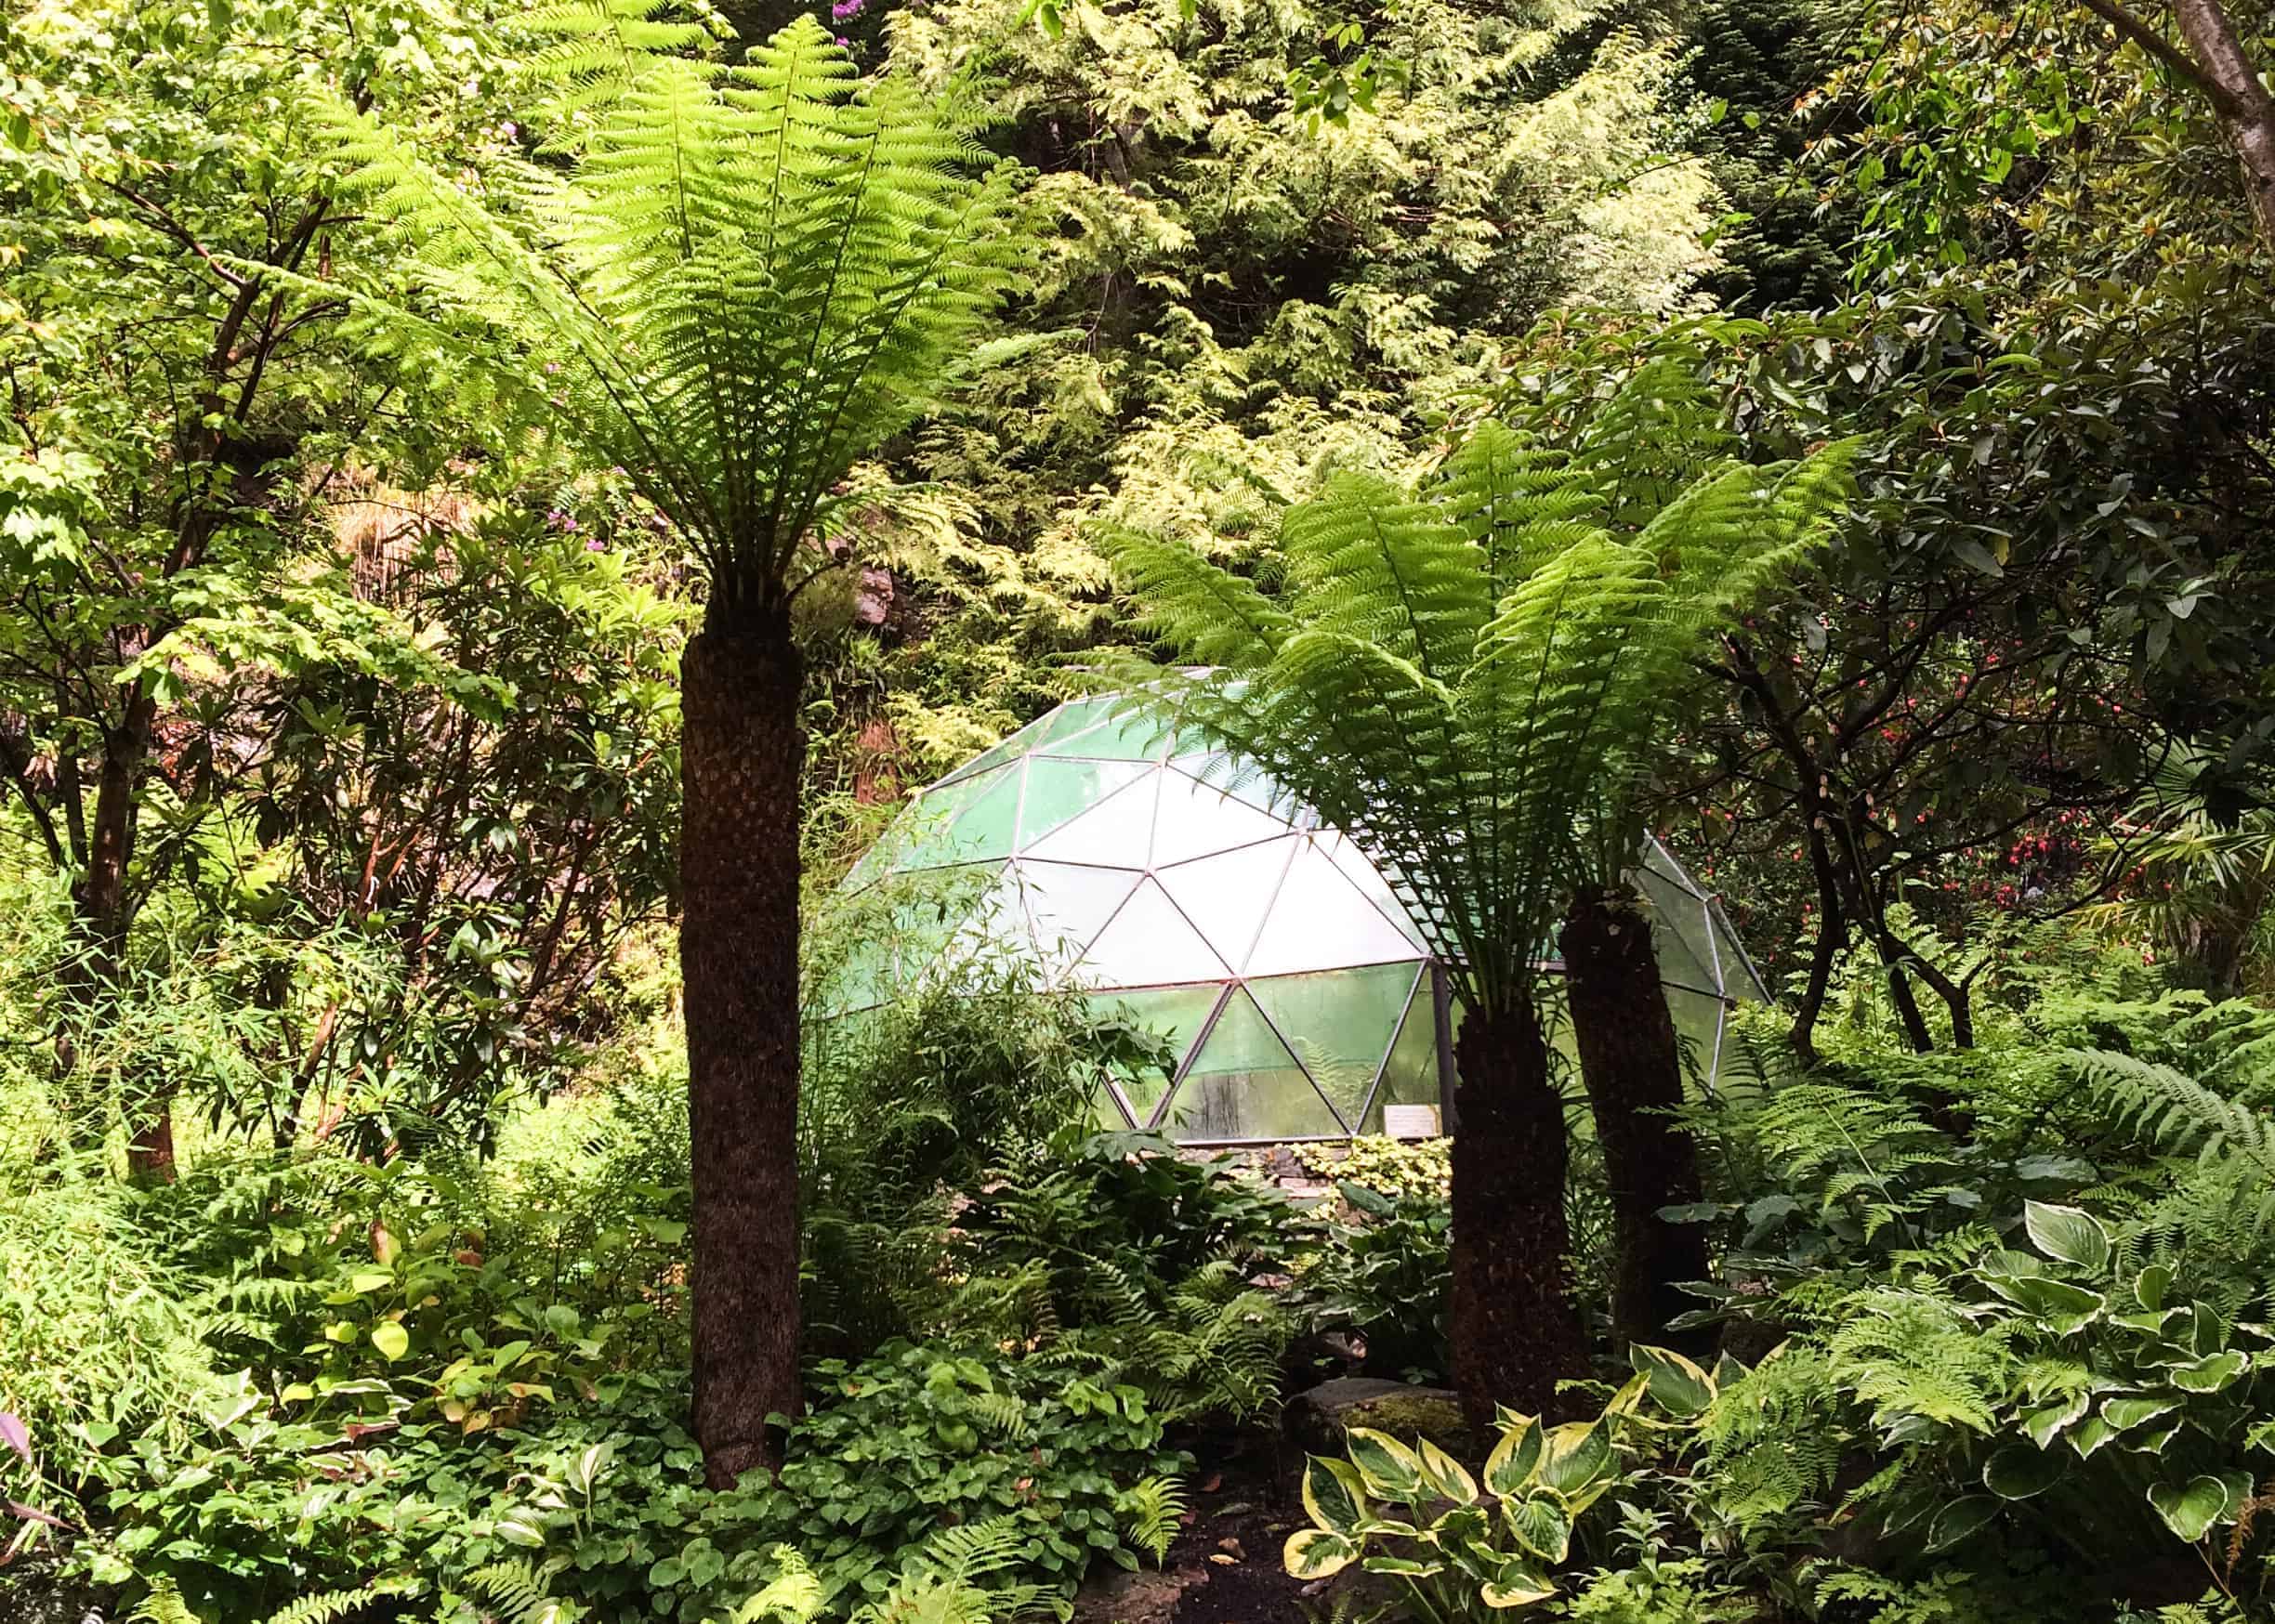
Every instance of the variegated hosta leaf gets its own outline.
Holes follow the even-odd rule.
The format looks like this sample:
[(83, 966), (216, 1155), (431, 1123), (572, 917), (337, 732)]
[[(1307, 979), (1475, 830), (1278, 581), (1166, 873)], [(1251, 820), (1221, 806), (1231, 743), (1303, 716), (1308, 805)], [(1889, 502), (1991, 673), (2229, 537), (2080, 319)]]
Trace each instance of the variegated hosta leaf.
[(1679, 1420), (1690, 1421), (1703, 1415), (1716, 1396), (1716, 1385), (1706, 1370), (1677, 1351), (1631, 1343), (1629, 1355), (1632, 1367), (1645, 1380), (1650, 1398), (1664, 1411)]
[(2113, 1429), (2122, 1432), (2143, 1425), (2178, 1408), (2178, 1400), (2159, 1396), (2124, 1395), (2106, 1399), (2101, 1407), (2100, 1414)]
[(2005, 1446), (1994, 1451), (1985, 1464), (1981, 1475), (1984, 1486), (2003, 1500), (2019, 1500), (2030, 1499), (2049, 1489), (2064, 1474), (2064, 1458), (2042, 1448), (2017, 1444)]
[(2229, 1486), (2215, 1475), (2202, 1474), (2183, 1485), (2157, 1484), (2146, 1493), (2150, 1505), (2175, 1535), (2191, 1545), (2200, 1540), (2230, 1511)]
[(1483, 1467), (1486, 1491), (1497, 1497), (1506, 1498), (1519, 1493), (1531, 1480), (1543, 1452), (1545, 1432), (1536, 1417), (1506, 1414), (1504, 1431)]
[(2210, 1355), (2170, 1369), (2169, 1379), (2175, 1387), (2190, 1394), (2215, 1394), (2225, 1390), (2243, 1375), (2250, 1363), (2248, 1356), (2236, 1349)]
[(2117, 1429), (2099, 1415), (2087, 1415), (2078, 1421), (2068, 1434), (2068, 1441), (2082, 1460), (2088, 1458), (2117, 1435)]
[(1393, 1437), (1374, 1429), (1353, 1427), (1347, 1432), (1347, 1451), (1370, 1493), (1411, 1504), (1417, 1498), (1423, 1483), (1420, 1463), (1414, 1451)]
[(1350, 1540), (1328, 1529), (1315, 1527), (1298, 1530), (1288, 1539), (1283, 1549), (1283, 1568), (1292, 1577), (1304, 1579), (1322, 1578), (1341, 1570), (1359, 1556), (1359, 1548)]
[(1552, 1564), (1561, 1564), (1568, 1556), (1572, 1529), (1572, 1515), (1553, 1493), (1542, 1491), (1519, 1499), (1503, 1501), (1502, 1508), (1512, 1533), (1526, 1549)]
[(1319, 1526), (1345, 1535), (1349, 1535), (1366, 1516), (1366, 1500), (1358, 1472), (1347, 1462), (1316, 1456), (1308, 1457), (1300, 1492), (1304, 1507)]
[(2025, 1200), (2025, 1228), (2032, 1244), (2050, 1257), (2095, 1275), (2107, 1268), (2111, 1251), (2109, 1234), (2099, 1221), (2081, 1209)]
[(1442, 1561), (1383, 1556), (1370, 1556), (1361, 1564), (1366, 1572), (1414, 1578), (1433, 1577), (1447, 1570)]
[(1506, 1609), (1533, 1604), (1557, 1595), (1557, 1588), (1548, 1578), (1528, 1565), (1512, 1561), (1505, 1565), (1498, 1576), (1480, 1589), (1480, 1598), (1489, 1608)]
[(1989, 1496), (1972, 1495), (1950, 1502), (1937, 1513), (1930, 1525), (1925, 1549), (1931, 1554), (1952, 1548), (1988, 1524), (1999, 1513), (2000, 1502)]
[(1426, 1437), (1419, 1442), (1420, 1465), (1427, 1484), (1440, 1496), (1464, 1505), (1471, 1504), (1478, 1499), (1477, 1482), (1463, 1465)]
[(2022, 1418), (2023, 1428), (2040, 1449), (2047, 1448), (2059, 1434), (2084, 1415), (2091, 1395), (2080, 1392), (2027, 1412)]
[(2167, 1264), (2151, 1264), (2143, 1268), (2133, 1281), (2133, 1294), (2140, 1308), (2150, 1311), (2164, 1309), (2166, 1297), (2173, 1282), (2173, 1271)]
[(1550, 1431), (1536, 1477), (1543, 1486), (1554, 1489), (1569, 1502), (1573, 1501), (1609, 1473), (1613, 1460), (1609, 1436), (1600, 1424), (1569, 1422)]

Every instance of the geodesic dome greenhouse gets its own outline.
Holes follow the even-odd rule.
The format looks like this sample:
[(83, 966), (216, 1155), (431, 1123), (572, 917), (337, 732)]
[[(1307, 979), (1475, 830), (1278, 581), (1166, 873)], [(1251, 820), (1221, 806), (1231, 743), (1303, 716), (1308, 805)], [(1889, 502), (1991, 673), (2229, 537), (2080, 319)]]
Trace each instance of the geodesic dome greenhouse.
[[(1402, 1131), (1442, 1120), (1452, 1087), (1452, 1019), (1444, 976), (1387, 882), (1352, 844), (1268, 780), (1230, 772), (1221, 753), (1167, 735), (1150, 718), (1122, 714), (1111, 696), (1067, 702), (921, 792), (846, 882), (855, 892), (901, 873), (959, 872), (979, 880), (978, 899), (961, 918), (896, 931), (823, 999), (823, 1014), (848, 1014), (875, 1004), (974, 942), (1011, 943), (1039, 958), (1048, 985), (1115, 1003), (1171, 1041), (1178, 1060), (1172, 1074), (1117, 1077), (1098, 1108), (1111, 1125), (1157, 1129), (1180, 1143), (1223, 1145), (1336, 1138), (1384, 1132), (1387, 1107), (1424, 1107), (1390, 1119)], [(1653, 910), (1655, 939), (1671, 1009), (1703, 1078), (1710, 1084), (1721, 1062), (1725, 1019), (1737, 1002), (1767, 995), (1719, 906), (1653, 841), (1636, 881)]]

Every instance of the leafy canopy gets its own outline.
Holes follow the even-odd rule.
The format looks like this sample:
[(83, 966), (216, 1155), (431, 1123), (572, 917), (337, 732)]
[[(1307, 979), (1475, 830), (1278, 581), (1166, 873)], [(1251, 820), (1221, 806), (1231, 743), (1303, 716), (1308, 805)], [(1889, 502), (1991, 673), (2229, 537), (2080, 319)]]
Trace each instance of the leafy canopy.
[(1209, 668), (1179, 676), (1150, 672), (1147, 702), (1228, 746), (1347, 832), (1386, 872), (1439, 951), (1464, 967), (1459, 992), (1473, 1007), (1506, 1008), (1528, 992), (1537, 950), (1576, 874), (1618, 872), (1641, 835), (1634, 800), (1694, 649), (1815, 543), (1844, 491), (1848, 447), (1767, 467), (1711, 460), (1700, 475), (1670, 491), (1650, 475), (1668, 432), (1712, 433), (1677, 379), (1651, 369), (1613, 398), (1571, 451), (1541, 445), (1495, 422), (1482, 425), (1414, 489), (1374, 475), (1343, 474), (1284, 523), (1285, 602), (1183, 546), (1125, 532), (1107, 541), (1120, 581), (1142, 604), (1150, 627), (1182, 658)]
[(644, 49), (679, 38), (649, 20), (654, 7), (609, 0), (598, 16), (645, 25), (626, 33), (619, 76), (598, 71), (587, 26), (554, 59), (574, 129), (574, 167), (564, 177), (530, 162), (500, 164), (477, 196), (422, 156), (406, 138), (335, 98), (322, 112), (363, 205), (417, 244), (416, 275), (443, 309), (435, 319), (373, 305), (392, 330), (459, 360), (522, 375), (535, 410), (596, 462), (618, 466), (696, 548), (714, 575), (715, 599), (776, 607), (796, 595), (798, 548), (829, 524), (837, 485), (856, 461), (934, 401), (977, 325), (1009, 282), (1017, 238), (1002, 228), (1015, 171), (991, 166), (940, 110), (898, 79), (860, 80), (850, 58), (810, 18), (799, 19), (732, 69)]

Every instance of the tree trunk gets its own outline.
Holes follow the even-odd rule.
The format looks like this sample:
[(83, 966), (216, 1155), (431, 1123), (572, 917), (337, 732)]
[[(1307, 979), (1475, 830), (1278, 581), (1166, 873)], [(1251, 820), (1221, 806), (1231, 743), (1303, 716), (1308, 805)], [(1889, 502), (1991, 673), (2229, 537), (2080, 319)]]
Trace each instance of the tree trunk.
[(799, 717), (801, 669), (784, 609), (746, 610), (717, 599), (682, 658), (681, 955), (689, 1057), (693, 1197), (693, 1422), (712, 1487), (730, 1487), (743, 1472), (778, 1463), (769, 1414), (795, 1415), (800, 1407), (798, 1193), (797, 1189), (799, 805), (803, 744)]
[(2175, 15), (2206, 77), (2218, 88), (2215, 99), (2239, 163), (2264, 247), (2275, 251), (2275, 106), (2242, 45), (2234, 26), (2218, 0), (2176, 0)]
[(2275, 252), (2275, 102), (2263, 85), (2221, 0), (2174, 0), (2173, 11), (2190, 51), (2183, 53), (2155, 26), (2117, 0), (2083, 0), (2084, 5), (2203, 92), (2211, 103), (2238, 163), (2263, 248)]
[(1560, 1412), (1555, 1382), (1584, 1374), (1585, 1342), (1570, 1289), (1565, 1190), (1567, 1146), (1562, 1103), (1550, 1080), (1546, 1046), (1536, 1012), (1527, 1001), (1511, 1009), (1471, 1012), (1457, 1039), (1457, 1126), (1452, 1154), (1453, 1257), (1452, 1321), (1453, 1371), (1467, 1419), (1479, 1436), (1489, 1435), (1497, 1404), (1536, 1415)]
[(1704, 1226), (1666, 1221), (1657, 1215), (1664, 1206), (1694, 1204), (1703, 1198), (1695, 1144), (1672, 1118), (1684, 1100), (1680, 1051), (1647, 919), (1626, 885), (1582, 888), (1571, 900), (1559, 937), (1575, 1041), (1602, 1151), (1614, 1217), (1616, 1248), (1611, 1304), (1615, 1338), (1622, 1342), (1666, 1341), (1668, 1321), (1699, 1304), (1678, 1289), (1679, 1282), (1702, 1280), (1708, 1271)]

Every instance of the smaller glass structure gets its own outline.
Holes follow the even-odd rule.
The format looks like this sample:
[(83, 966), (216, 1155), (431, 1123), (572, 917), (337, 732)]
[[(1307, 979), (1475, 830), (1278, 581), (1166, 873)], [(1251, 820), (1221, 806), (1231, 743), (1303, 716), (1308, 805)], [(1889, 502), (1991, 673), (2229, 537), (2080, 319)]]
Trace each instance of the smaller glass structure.
[[(1451, 1036), (1444, 975), (1383, 876), (1352, 844), (1277, 787), (1145, 718), (1116, 714), (1111, 697), (1064, 704), (920, 792), (846, 883), (857, 891), (897, 872), (964, 872), (977, 900), (957, 918), (913, 918), (823, 998), (824, 1014), (870, 1008), (976, 939), (1012, 943), (1039, 956), (1050, 985), (1115, 1002), (1174, 1042), (1178, 1058), (1173, 1074), (1117, 1080), (1100, 1111), (1114, 1125), (1157, 1128), (1181, 1143), (1230, 1145), (1383, 1133), (1387, 1107), (1445, 1107), (1451, 1084)], [(1717, 902), (1652, 842), (1636, 879), (1650, 907), (1670, 1008), (1709, 1083), (1721, 1060), (1724, 1019), (1735, 1001), (1767, 996)]]

